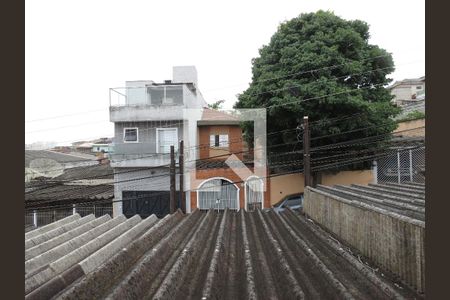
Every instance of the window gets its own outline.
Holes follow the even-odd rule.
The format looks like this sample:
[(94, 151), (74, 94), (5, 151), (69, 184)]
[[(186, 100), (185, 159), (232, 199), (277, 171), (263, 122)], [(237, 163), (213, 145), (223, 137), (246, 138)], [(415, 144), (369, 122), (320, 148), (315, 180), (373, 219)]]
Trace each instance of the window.
[(227, 147), (229, 146), (228, 139), (228, 135), (226, 134), (222, 134), (220, 135), (210, 135), (210, 146), (213, 147)]
[(150, 101), (152, 105), (178, 105), (183, 104), (183, 86), (175, 86), (152, 86), (148, 87), (147, 92), (150, 96)]
[(174, 144), (175, 151), (177, 151), (178, 145), (178, 139), (177, 128), (157, 128), (157, 152), (160, 153), (170, 153), (170, 146)]
[(124, 142), (127, 143), (138, 142), (138, 128), (124, 128)]

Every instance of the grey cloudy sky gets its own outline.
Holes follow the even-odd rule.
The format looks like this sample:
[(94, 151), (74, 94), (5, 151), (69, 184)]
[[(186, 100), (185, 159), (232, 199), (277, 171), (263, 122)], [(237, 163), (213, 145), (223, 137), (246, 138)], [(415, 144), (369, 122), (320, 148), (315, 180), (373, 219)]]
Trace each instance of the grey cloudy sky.
[(145, 79), (159, 81), (171, 79), (172, 65), (193, 65), (197, 66), (199, 87), (208, 102), (225, 98), (227, 108), (231, 108), (236, 99), (236, 95), (246, 89), (251, 79), (251, 59), (258, 56), (258, 49), (268, 42), (280, 23), (306, 12), (314, 12), (320, 9), (333, 11), (342, 18), (364, 20), (370, 25), (371, 43), (376, 44), (393, 54), (396, 70), (391, 76), (394, 80), (423, 76), (425, 72), (425, 0), (371, 1), (351, 0), (329, 1), (234, 1), (129, 1), (43, 0), (26, 0), (26, 65), (25, 142), (52, 141), (67, 144), (73, 141), (113, 135), (113, 125), (108, 121), (109, 87), (123, 87), (125, 81)]

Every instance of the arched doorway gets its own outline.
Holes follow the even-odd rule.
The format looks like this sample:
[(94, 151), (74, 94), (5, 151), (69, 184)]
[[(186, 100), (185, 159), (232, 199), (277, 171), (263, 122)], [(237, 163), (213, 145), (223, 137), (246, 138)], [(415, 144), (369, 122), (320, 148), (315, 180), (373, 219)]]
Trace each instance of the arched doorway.
[(239, 208), (239, 188), (229, 180), (225, 178), (214, 178), (204, 181), (199, 187), (197, 193), (197, 207), (200, 209), (224, 209), (226, 208), (238, 210)]
[(245, 183), (245, 203), (246, 203), (245, 207), (247, 211), (253, 211), (258, 208), (262, 209), (264, 201), (264, 194), (263, 181), (261, 178), (254, 176), (250, 176)]

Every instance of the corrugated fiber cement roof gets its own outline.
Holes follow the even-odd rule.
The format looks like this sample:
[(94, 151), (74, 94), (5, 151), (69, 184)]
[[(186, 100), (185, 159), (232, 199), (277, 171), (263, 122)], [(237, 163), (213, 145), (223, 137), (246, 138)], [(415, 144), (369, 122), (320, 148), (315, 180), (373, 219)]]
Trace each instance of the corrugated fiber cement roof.
[(143, 220), (137, 215), (127, 220), (123, 215), (112, 219), (107, 215), (97, 218), (91, 215), (82, 218), (76, 214), (46, 226), (25, 233), (25, 285), (26, 299), (390, 299), (415, 298), (420, 297), (407, 288), (399, 286), (368, 267), (306, 217), (288, 210), (279, 214), (271, 210), (250, 212), (238, 211), (196, 211), (185, 215), (179, 211), (161, 219), (151, 216)]

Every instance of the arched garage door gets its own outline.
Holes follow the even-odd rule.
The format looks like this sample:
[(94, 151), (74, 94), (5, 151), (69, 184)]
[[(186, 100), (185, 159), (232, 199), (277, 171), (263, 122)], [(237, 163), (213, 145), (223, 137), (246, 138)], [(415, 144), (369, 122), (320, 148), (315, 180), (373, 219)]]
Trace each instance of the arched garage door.
[(227, 179), (223, 178), (214, 178), (203, 182), (200, 186), (197, 192), (198, 202), (198, 209), (224, 209), (226, 208), (239, 210), (239, 190), (232, 182)]
[(263, 208), (264, 198), (263, 181), (261, 178), (255, 177), (250, 177), (245, 183), (246, 210), (249, 211), (253, 211), (258, 208), (261, 209)]

